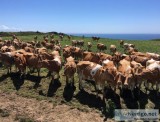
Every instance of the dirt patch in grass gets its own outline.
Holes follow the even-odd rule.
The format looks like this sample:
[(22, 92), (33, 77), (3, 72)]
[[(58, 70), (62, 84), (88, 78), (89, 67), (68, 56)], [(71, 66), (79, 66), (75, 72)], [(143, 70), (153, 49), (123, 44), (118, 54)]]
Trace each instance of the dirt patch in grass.
[(10, 122), (15, 121), (26, 122), (30, 122), (34, 121), (39, 122), (64, 122), (72, 122), (70, 121), (79, 122), (90, 122), (88, 121), (97, 122), (102, 122), (104, 118), (100, 116), (100, 114), (95, 111), (91, 110), (87, 111), (88, 112), (83, 112), (77, 109), (65, 104), (54, 106), (54, 104), (48, 101), (44, 100), (39, 101), (33, 98), (32, 99), (26, 98), (19, 96), (14, 93), (8, 94), (1, 91), (0, 92), (0, 115), (8, 115), (6, 116), (0, 116), (0, 121)]

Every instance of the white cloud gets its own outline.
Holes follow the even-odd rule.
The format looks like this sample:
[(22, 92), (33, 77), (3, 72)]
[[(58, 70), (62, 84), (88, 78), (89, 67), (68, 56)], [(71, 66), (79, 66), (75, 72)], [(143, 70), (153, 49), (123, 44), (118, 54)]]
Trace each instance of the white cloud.
[(22, 30), (20, 28), (5, 26), (7, 25), (0, 25), (0, 31), (8, 32), (12, 31), (10, 32), (19, 31)]

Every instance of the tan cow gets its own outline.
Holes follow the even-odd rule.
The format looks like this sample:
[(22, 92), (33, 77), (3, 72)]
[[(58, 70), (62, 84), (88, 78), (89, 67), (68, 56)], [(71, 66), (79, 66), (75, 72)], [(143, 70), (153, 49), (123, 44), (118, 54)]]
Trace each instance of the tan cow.
[(110, 53), (113, 55), (117, 50), (115, 45), (110, 45)]
[(27, 63), (26, 65), (26, 60), (23, 54), (17, 53), (16, 53), (14, 57), (14, 61), (15, 65), (18, 69), (21, 74), (20, 78), (23, 74), (24, 76), (26, 72), (26, 67)]
[(102, 64), (103, 67), (108, 70), (109, 73), (112, 74), (113, 77), (109, 78), (108, 77), (107, 84), (108, 85), (112, 88), (113, 88), (115, 92), (116, 91), (117, 81), (116, 82), (117, 72), (118, 74), (117, 69), (113, 61), (107, 59), (103, 61)]
[(67, 86), (69, 81), (71, 78), (71, 82), (70, 82), (73, 87), (74, 83), (74, 75), (76, 72), (76, 64), (73, 57), (69, 56), (71, 57), (69, 57), (66, 59), (67, 61), (65, 65), (64, 66), (64, 74), (66, 77), (66, 84)]
[(100, 63), (100, 56), (97, 54), (93, 52), (83, 52), (83, 55), (82, 60), (85, 61), (89, 61), (97, 63)]
[(97, 50), (99, 50), (99, 52), (106, 50), (107, 50), (107, 49), (106, 45), (102, 44), (103, 43), (98, 43), (97, 46)]
[[(82, 90), (83, 88), (82, 80), (83, 81), (84, 80), (93, 80), (95, 85), (95, 89), (97, 92), (98, 88), (100, 90), (99, 86), (100, 87), (101, 86), (102, 87), (103, 95), (103, 100), (105, 100), (105, 81), (111, 81), (111, 79), (114, 79), (114, 76), (111, 71), (98, 64), (93, 62), (87, 61), (80, 61), (77, 65), (77, 70), (79, 81), (79, 89)], [(98, 91), (96, 95), (98, 98)]]
[(56, 58), (55, 56), (53, 60), (44, 60), (40, 61), (41, 66), (48, 69), (52, 74), (52, 81), (54, 81), (56, 75), (58, 80), (60, 77), (59, 73), (61, 69), (62, 65), (61, 57), (60, 56), (56, 56)]
[(38, 75), (39, 76), (40, 76), (40, 72), (41, 66), (39, 62), (42, 60), (42, 57), (37, 54), (29, 53), (25, 52), (27, 53), (24, 53), (24, 58), (25, 56), (27, 66), (30, 70), (31, 72), (31, 68), (36, 69), (37, 69)]
[(157, 61), (153, 59), (149, 60), (148, 60), (146, 64), (147, 64), (145, 69), (140, 73), (137, 75), (136, 73), (136, 77), (141, 80), (144, 80), (145, 81), (146, 91), (147, 93), (147, 89), (149, 88), (149, 83), (153, 84), (152, 85), (152, 89), (154, 84), (155, 86), (156, 84), (157, 95), (158, 93), (158, 92), (160, 84), (160, 61)]
[(134, 90), (136, 84), (134, 75), (134, 71), (132, 67), (131, 68), (131, 63), (128, 61), (124, 59), (120, 61), (118, 65), (118, 72), (120, 72), (119, 77), (118, 75), (117, 82), (118, 86), (122, 85), (122, 91), (123, 89), (123, 88), (127, 88), (131, 90), (132, 92), (132, 97), (134, 98), (133, 90)]
[(1, 53), (0, 51), (0, 60), (7, 68), (8, 72), (6, 73), (11, 73), (11, 68), (14, 63), (14, 58), (15, 52), (9, 52)]
[(91, 42), (87, 42), (87, 50), (90, 51), (91, 51), (92, 43)]
[(124, 41), (124, 40), (120, 40), (119, 43), (121, 48), (122, 47), (123, 49)]

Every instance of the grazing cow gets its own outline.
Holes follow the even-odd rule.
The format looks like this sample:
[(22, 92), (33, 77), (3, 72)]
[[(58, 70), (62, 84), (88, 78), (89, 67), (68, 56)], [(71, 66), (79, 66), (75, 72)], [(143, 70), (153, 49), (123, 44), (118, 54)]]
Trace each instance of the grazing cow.
[(26, 64), (27, 66), (26, 61), (26, 60), (23, 54), (17, 53), (14, 55), (14, 59), (15, 65), (18, 69), (21, 74), (20, 78), (22, 75), (25, 75), (26, 69)]
[(6, 73), (11, 73), (11, 68), (14, 63), (14, 58), (15, 52), (9, 52), (1, 53), (0, 51), (0, 60), (7, 68), (8, 72)]
[(141, 73), (137, 74), (136, 75), (137, 78), (143, 80), (141, 79), (145, 80), (146, 91), (147, 93), (147, 89), (149, 88), (149, 83), (153, 84), (152, 85), (152, 89), (153, 87), (153, 85), (156, 84), (157, 95), (158, 93), (160, 82), (160, 61), (157, 61), (153, 59), (149, 60), (148, 60), (146, 64), (146, 67)]
[(110, 45), (110, 53), (113, 55), (117, 50), (115, 45)]
[(50, 37), (52, 39), (54, 39), (54, 34), (51, 34)]
[(93, 36), (92, 39), (93, 41), (97, 41), (101, 38), (99, 37)]
[(97, 53), (97, 54), (99, 57), (99, 64), (102, 64), (103, 61), (107, 59), (110, 60), (112, 60), (112, 56), (108, 54), (104, 53)]
[[(26, 60), (26, 63), (29, 69), (34, 68), (32, 69), (37, 69), (38, 75), (39, 77), (40, 75), (40, 70), (41, 66), (39, 62), (42, 60), (42, 57), (37, 54), (29, 53), (27, 53), (27, 52), (23, 54)], [(30, 69), (30, 71), (31, 71), (31, 70)]]
[(159, 54), (146, 52), (147, 57), (151, 58), (155, 60), (160, 61), (160, 55)]
[(75, 46), (76, 48), (77, 44), (77, 40), (72, 40), (71, 43), (72, 41), (72, 46)]
[(92, 43), (91, 42), (87, 42), (87, 50), (90, 51), (91, 51)]
[(35, 36), (34, 39), (36, 42), (38, 37), (36, 36)]
[(35, 47), (40, 48), (41, 47), (41, 43), (42, 42), (38, 41), (35, 43)]
[(106, 45), (102, 44), (103, 43), (98, 43), (97, 46), (97, 50), (99, 50), (99, 52), (106, 50), (107, 50), (107, 49)]
[(0, 42), (3, 40), (1, 36), (0, 38)]
[(136, 82), (135, 83), (134, 71), (132, 67), (131, 68), (131, 63), (128, 61), (124, 59), (120, 61), (118, 65), (118, 72), (120, 72), (120, 74), (117, 79), (118, 79), (117, 84), (119, 85), (117, 86), (122, 85), (122, 88), (127, 88), (131, 90), (132, 92), (132, 98), (134, 98), (134, 96), (133, 92)]
[(48, 69), (52, 74), (52, 81), (54, 81), (56, 75), (57, 75), (57, 79), (59, 79), (60, 78), (59, 73), (61, 69), (62, 64), (61, 61), (61, 57), (60, 56), (56, 56), (56, 58), (55, 56), (53, 60), (44, 60), (40, 61), (41, 66)]
[(24, 50), (27, 52), (34, 53), (34, 48), (26, 46), (25, 48), (24, 46)]
[(124, 42), (124, 40), (120, 40), (119, 44), (121, 45), (119, 46), (123, 48)]
[(8, 46), (4, 45), (6, 46), (2, 46), (0, 50), (0, 51), (4, 53), (5, 52), (9, 52), (8, 49), (9, 51)]
[(56, 51), (58, 51), (61, 55), (61, 48), (62, 48), (60, 44), (58, 45), (54, 45), (53, 49)]
[(125, 59), (129, 61), (135, 61), (139, 63), (143, 66), (146, 66), (146, 62), (151, 58), (145, 56), (141, 56), (131, 55), (130, 56), (126, 56)]
[(78, 47), (75, 47), (73, 50), (72, 54), (73, 56), (76, 60), (81, 59), (82, 59), (83, 51), (84, 50)]
[[(105, 68), (102, 66), (96, 63), (88, 61), (80, 61), (77, 65), (77, 70), (79, 81), (79, 89), (82, 90), (83, 88), (82, 81), (85, 80), (92, 80), (94, 81), (95, 89), (97, 94), (96, 95), (98, 98), (98, 94), (97, 90), (99, 89), (100, 91), (100, 86), (102, 87), (103, 95), (103, 100), (105, 100), (105, 81), (112, 81), (114, 78), (114, 76), (110, 70)], [(99, 88), (97, 87), (98, 85), (99, 87)]]
[(76, 64), (73, 57), (69, 56), (71, 57), (69, 57), (65, 60), (67, 60), (67, 62), (64, 66), (64, 74), (66, 77), (66, 84), (67, 86), (70, 78), (71, 80), (71, 84), (73, 87), (74, 83), (74, 75), (76, 71)]
[(63, 49), (63, 57), (65, 62), (66, 60), (66, 58), (69, 58), (67, 57), (72, 56), (73, 47), (71, 46), (65, 46)]
[(60, 55), (58, 51), (53, 51), (50, 53), (54, 56), (53, 57), (57, 56), (61, 56)]
[(82, 40), (78, 40), (77, 42), (77, 46), (82, 47), (84, 46), (84, 41)]
[(100, 63), (100, 56), (97, 54), (93, 52), (83, 52), (82, 60), (85, 61), (89, 61), (97, 63)]
[(36, 48), (35, 51), (36, 54), (41, 54), (48, 51), (47, 50), (45, 47), (41, 47), (43, 48)]
[(72, 35), (67, 35), (69, 41), (70, 41), (72, 37), (70, 36)]
[(50, 42), (50, 43), (54, 45), (55, 43), (55, 39), (51, 39)]
[(107, 83), (109, 86), (110, 87), (114, 89), (114, 91), (116, 91), (117, 81), (116, 82), (117, 73), (117, 69), (115, 65), (114, 66), (114, 62), (107, 59), (103, 61), (102, 64), (103, 67), (108, 70), (108, 72), (114, 77), (108, 78)]

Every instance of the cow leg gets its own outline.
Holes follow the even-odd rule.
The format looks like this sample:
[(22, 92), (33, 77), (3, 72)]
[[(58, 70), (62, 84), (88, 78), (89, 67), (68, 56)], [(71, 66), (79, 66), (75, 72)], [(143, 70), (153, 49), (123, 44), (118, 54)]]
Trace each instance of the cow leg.
[(66, 86), (68, 86), (68, 76), (66, 76)]
[(59, 73), (55, 73), (57, 74), (57, 79), (60, 79), (60, 77)]
[(79, 90), (83, 90), (82, 83), (82, 74), (77, 75), (79, 76)]
[(71, 86), (74, 86), (74, 76), (72, 76), (72, 77), (71, 80), (72, 78)]
[(146, 94), (148, 89), (149, 83), (148, 85), (148, 81), (149, 80), (145, 81), (145, 84)]
[(156, 85), (157, 97), (159, 94), (159, 89), (160, 85), (157, 81), (156, 84)]
[(38, 73), (38, 78), (40, 75), (40, 69), (38, 67), (37, 71)]

